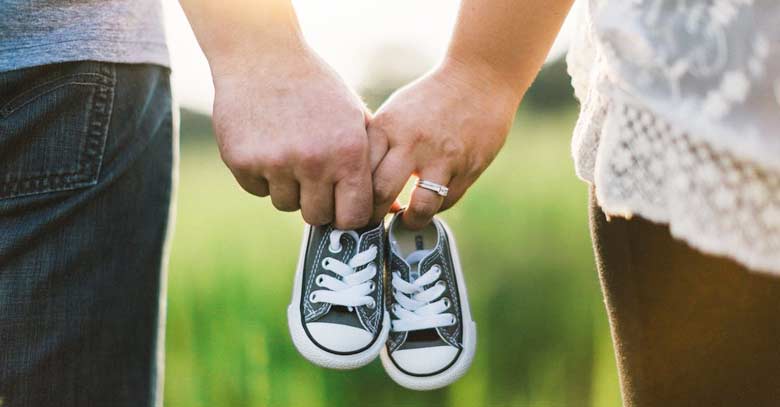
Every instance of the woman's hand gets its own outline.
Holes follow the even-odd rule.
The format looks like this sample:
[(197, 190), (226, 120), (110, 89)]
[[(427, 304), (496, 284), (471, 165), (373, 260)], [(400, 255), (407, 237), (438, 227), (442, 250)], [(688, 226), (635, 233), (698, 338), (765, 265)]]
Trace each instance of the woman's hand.
[(519, 92), (485, 66), (481, 67), (448, 59), (437, 69), (395, 93), (379, 110), (369, 124), (368, 134), (373, 172), (374, 206), (373, 220), (377, 221), (385, 216), (411, 175), (449, 187), (449, 193), (445, 198), (432, 191), (416, 187), (412, 193), (410, 202), (403, 219), (409, 228), (420, 228), (426, 225), (436, 213), (455, 204), (492, 161), (502, 146), (512, 123), (521, 96)]

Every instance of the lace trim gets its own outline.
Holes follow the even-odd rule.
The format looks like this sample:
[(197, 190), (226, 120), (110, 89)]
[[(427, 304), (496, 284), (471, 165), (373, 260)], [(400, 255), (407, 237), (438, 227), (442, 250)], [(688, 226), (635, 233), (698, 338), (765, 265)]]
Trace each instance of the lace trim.
[(780, 274), (780, 174), (716, 148), (707, 142), (695, 139), (659, 118), (648, 110), (631, 104), (611, 100), (605, 104), (583, 104), (586, 115), (599, 120), (590, 123), (590, 131), (575, 133), (574, 152), (578, 165), (578, 173), (585, 180), (595, 184), (598, 202), (607, 214), (619, 216), (638, 215), (655, 222), (669, 224), (672, 235), (707, 253), (729, 257), (754, 270)]

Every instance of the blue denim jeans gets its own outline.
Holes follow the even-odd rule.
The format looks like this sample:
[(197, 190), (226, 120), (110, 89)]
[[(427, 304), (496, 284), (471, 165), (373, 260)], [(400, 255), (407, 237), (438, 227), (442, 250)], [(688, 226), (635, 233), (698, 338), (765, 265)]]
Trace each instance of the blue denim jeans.
[(151, 65), (126, 65), (85, 61), (57, 64), (0, 73), (0, 401), (1, 406), (151, 406), (162, 395), (158, 385), (164, 340), (165, 251), (175, 154), (169, 75), (168, 69)]

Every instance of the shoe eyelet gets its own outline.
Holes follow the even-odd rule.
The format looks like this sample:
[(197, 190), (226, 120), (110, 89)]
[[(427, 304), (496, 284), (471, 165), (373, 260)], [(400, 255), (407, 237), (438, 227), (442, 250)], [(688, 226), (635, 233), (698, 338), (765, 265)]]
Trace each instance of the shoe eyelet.
[(372, 299), (372, 302), (366, 305), (369, 309), (375, 309), (376, 307), (376, 301)]
[(321, 261), (321, 264), (323, 268), (327, 268), (329, 266), (330, 262), (330, 258), (328, 256)]
[(450, 325), (454, 325), (458, 322), (457, 321), (456, 317), (452, 316), (451, 318)]
[(391, 309), (394, 314), (398, 314), (398, 304), (393, 304), (391, 308)]
[(374, 291), (376, 287), (374, 283), (375, 282), (370, 282), (369, 288), (369, 292), (374, 292)]
[(318, 275), (315, 281), (316, 285), (321, 286), (324, 282), (324, 276), (322, 275)]
[(339, 244), (340, 245), (336, 248), (335, 248), (330, 245), (328, 245), (328, 251), (331, 253), (336, 254), (341, 252), (343, 248), (343, 245)]
[(316, 292), (314, 292), (309, 295), (309, 301), (312, 303), (316, 303), (317, 301), (317, 297)]
[(445, 307), (445, 309), (447, 309), (449, 308), (451, 304), (449, 299), (446, 297), (443, 298), (443, 303)]
[(438, 280), (440, 281), (437, 281), (436, 285), (439, 286), (440, 286), (446, 289), (446, 283), (442, 280)]

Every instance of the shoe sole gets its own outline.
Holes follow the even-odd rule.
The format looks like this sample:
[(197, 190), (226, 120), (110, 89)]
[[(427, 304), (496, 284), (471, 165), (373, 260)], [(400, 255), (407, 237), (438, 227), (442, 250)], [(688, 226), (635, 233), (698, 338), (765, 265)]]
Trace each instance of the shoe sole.
[(453, 260), (461, 306), (463, 329), (463, 348), (455, 362), (443, 372), (430, 376), (413, 376), (401, 371), (390, 358), (386, 346), (383, 346), (380, 355), (382, 364), (386, 372), (395, 382), (403, 387), (413, 390), (434, 390), (451, 384), (463, 376), (468, 370), (472, 363), (476, 348), (477, 337), (476, 332), (476, 325), (471, 316), (467, 292), (455, 239), (448, 225), (443, 220), (438, 219), (446, 233)]
[(390, 325), (388, 313), (385, 309), (382, 323), (382, 327), (379, 336), (369, 348), (359, 353), (346, 355), (329, 352), (315, 344), (305, 331), (303, 326), (302, 315), (300, 311), (303, 271), (311, 227), (307, 224), (304, 231), (294, 282), (291, 302), (288, 308), (288, 327), (295, 347), (302, 356), (316, 365), (326, 368), (345, 370), (359, 368), (376, 359), (388, 338)]

